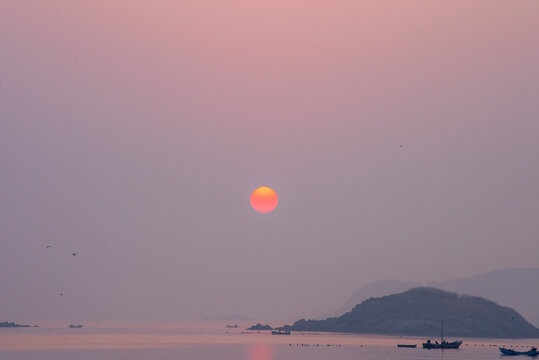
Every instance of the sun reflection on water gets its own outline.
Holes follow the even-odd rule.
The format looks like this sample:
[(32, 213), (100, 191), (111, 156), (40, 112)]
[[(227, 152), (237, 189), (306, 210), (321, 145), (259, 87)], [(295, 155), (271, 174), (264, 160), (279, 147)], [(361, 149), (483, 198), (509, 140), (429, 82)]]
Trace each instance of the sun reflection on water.
[(249, 351), (249, 355), (248, 359), (251, 360), (272, 360), (273, 358), (273, 346), (269, 344), (254, 344), (250, 346)]

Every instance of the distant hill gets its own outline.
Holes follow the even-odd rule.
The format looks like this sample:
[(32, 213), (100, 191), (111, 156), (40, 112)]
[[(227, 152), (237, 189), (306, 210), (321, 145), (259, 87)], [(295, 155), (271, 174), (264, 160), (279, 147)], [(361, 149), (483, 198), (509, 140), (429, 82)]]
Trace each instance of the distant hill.
[(502, 305), (509, 306), (513, 308), (536, 326), (539, 326), (539, 268), (512, 268), (493, 271), (470, 277), (425, 284), (414, 282), (406, 282), (398, 280), (384, 280), (371, 283), (364, 286), (357, 290), (341, 308), (325, 315), (320, 318), (337, 317), (351, 310), (354, 306), (371, 297), (378, 297), (402, 292), (421, 285), (433, 287), (445, 290), (488, 298)]
[(322, 315), (319, 319), (325, 319), (331, 317), (337, 317), (353, 309), (358, 304), (371, 297), (379, 297), (403, 292), (415, 287), (421, 286), (421, 284), (416, 282), (408, 282), (397, 280), (381, 280), (365, 285), (354, 292), (351, 297), (347, 300), (345, 304), (338, 309), (329, 313)]
[(513, 308), (529, 320), (539, 317), (539, 268), (513, 268), (509, 269), (498, 270), (466, 278), (445, 281), (428, 286), (431, 286), (449, 291), (484, 297), (492, 300), (499, 304)]
[(414, 288), (403, 293), (367, 299), (350, 311), (339, 317), (322, 320), (298, 320), (291, 326), (284, 326), (283, 329), (295, 331), (310, 331), (364, 333), (391, 335), (426, 336), (439, 337), (441, 320), (444, 320), (444, 334), (449, 337), (519, 338), (539, 338), (539, 330), (528, 322), (513, 309), (501, 306), (489, 300), (475, 296), (461, 295), (432, 288)]
[(533, 317), (529, 319), (530, 323), (532, 323), (534, 326), (539, 327), (539, 315), (534, 317)]

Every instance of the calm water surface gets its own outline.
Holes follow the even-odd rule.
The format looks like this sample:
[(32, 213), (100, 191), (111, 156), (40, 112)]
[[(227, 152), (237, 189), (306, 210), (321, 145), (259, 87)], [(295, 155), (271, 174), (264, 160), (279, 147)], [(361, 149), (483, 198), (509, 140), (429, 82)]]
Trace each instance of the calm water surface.
[[(496, 346), (504, 345), (523, 349), (538, 345), (539, 340), (517, 340), (465, 339), (465, 343), (460, 350), (424, 350), (420, 348), (424, 338), (367, 336), (363, 335), (294, 333), (290, 336), (277, 336), (264, 332), (246, 332), (242, 330), (248, 324), (241, 324), (239, 329), (226, 329), (223, 323), (157, 324), (96, 324), (87, 324), (83, 329), (66, 329), (64, 325), (53, 324), (35, 328), (0, 329), (0, 359), (5, 360), (18, 359), (24, 360), (43, 359), (63, 360), (72, 359), (88, 360), (93, 359), (124, 359), (137, 360), (141, 359), (164, 360), (170, 359), (255, 360), (294, 360), (403, 359), (432, 359), (441, 360), (462, 359), (503, 359)], [(399, 343), (418, 344), (418, 349), (400, 349), (395, 346)]]

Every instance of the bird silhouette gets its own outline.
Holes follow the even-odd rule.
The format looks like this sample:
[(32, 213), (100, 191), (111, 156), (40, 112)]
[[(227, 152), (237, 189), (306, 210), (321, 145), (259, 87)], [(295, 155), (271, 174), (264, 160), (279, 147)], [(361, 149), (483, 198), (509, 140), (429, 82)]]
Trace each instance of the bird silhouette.
[(73, 251), (72, 256), (75, 256), (79, 253), (74, 252)]
[(53, 246), (51, 245), (47, 245), (46, 248), (51, 248)]

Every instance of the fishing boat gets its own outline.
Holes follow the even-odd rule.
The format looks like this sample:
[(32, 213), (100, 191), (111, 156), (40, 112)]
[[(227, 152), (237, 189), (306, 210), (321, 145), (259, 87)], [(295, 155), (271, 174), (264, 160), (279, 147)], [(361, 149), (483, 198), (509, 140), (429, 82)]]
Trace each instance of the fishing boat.
[(502, 348), (504, 347), (499, 347), (499, 351), (500, 350), (502, 354), (507, 355), (522, 355), (535, 356), (539, 355), (539, 351), (534, 347), (527, 351), (517, 351), (512, 349)]
[(438, 341), (432, 342), (430, 341), (432, 340), (427, 340), (427, 342), (423, 344), (423, 348), (426, 349), (458, 349), (462, 343), (463, 342), (462, 340), (458, 341), (451, 342), (443, 341), (440, 343), (436, 342)]
[(226, 327), (229, 328), (238, 328), (238, 325), (236, 324), (232, 325), (228, 325), (227, 323)]
[(417, 344), (397, 344), (397, 347), (400, 348), (416, 348), (417, 346)]
[(291, 335), (290, 330), (282, 330), (278, 329), (280, 330), (272, 330), (272, 334), (275, 335)]
[(462, 340), (458, 340), (453, 342), (448, 342), (444, 340), (443, 331), (443, 321), (442, 319), (441, 332), (441, 342), (439, 343), (438, 341), (432, 342), (431, 340), (427, 340), (427, 342), (422, 344), (423, 348), (426, 349), (458, 349), (463, 342)]
[(78, 325), (71, 324), (70, 326), (69, 324), (69, 328), (82, 328), (83, 326), (82, 324), (78, 324)]

